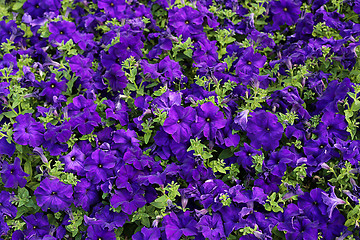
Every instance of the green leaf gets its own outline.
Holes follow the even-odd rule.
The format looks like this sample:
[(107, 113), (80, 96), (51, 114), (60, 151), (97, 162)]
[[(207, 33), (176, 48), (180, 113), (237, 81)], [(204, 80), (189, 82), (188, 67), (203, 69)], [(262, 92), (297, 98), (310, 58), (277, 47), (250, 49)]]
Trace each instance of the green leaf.
[(192, 58), (193, 50), (192, 49), (188, 49), (184, 51), (184, 55), (190, 58)]
[(29, 176), (28, 178), (27, 176), (27, 180), (30, 181), (31, 181), (33, 173), (32, 171), (31, 160), (27, 159), (24, 165), (24, 172), (30, 175)]
[(15, 112), (11, 111), (7, 112), (3, 112), (2, 115), (3, 115), (10, 119), (11, 118), (15, 118), (17, 115)]
[(21, 9), (23, 7), (24, 1), (20, 1), (22, 2), (17, 2), (13, 5), (12, 9), (15, 11)]
[(157, 208), (162, 209), (166, 208), (167, 204), (168, 206), (167, 202), (168, 198), (166, 195), (164, 195), (158, 198), (153, 202), (152, 201), (151, 205)]
[(225, 149), (220, 153), (219, 158), (222, 159), (226, 159), (232, 157), (234, 155), (231, 149), (230, 148), (226, 148), (228, 149)]

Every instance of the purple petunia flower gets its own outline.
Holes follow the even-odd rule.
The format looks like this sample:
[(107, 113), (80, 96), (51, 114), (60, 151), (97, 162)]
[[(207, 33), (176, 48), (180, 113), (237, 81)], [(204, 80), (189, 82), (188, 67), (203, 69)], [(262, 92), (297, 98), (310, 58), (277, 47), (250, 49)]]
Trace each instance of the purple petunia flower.
[(8, 156), (11, 157), (14, 153), (16, 149), (15, 145), (12, 141), (12, 143), (8, 143), (7, 139), (4, 137), (0, 139), (0, 154), (3, 154)]
[(63, 122), (60, 126), (55, 126), (49, 122), (46, 126), (47, 129), (44, 135), (45, 142), (44, 142), (43, 146), (46, 147), (52, 156), (57, 156), (64, 152), (68, 150), (68, 146), (66, 143), (70, 138), (72, 133), (70, 129), (71, 127), (69, 123), (67, 122)]
[(55, 77), (56, 76), (53, 72), (51, 75), (50, 81), (46, 82), (43, 83), (43, 90), (40, 94), (40, 96), (45, 96), (46, 100), (50, 103), (53, 103), (54, 101), (54, 96), (59, 97), (59, 96), (61, 93), (66, 91), (67, 87), (66, 83), (67, 82), (63, 81), (58, 82)]
[(83, 178), (77, 184), (74, 189), (74, 199), (75, 199), (74, 203), (76, 207), (82, 206), (81, 207), (86, 211), (90, 211), (91, 204), (92, 205), (98, 203), (99, 199), (99, 194), (97, 190), (96, 189), (95, 185), (91, 184), (91, 182), (85, 178)]
[(203, 17), (202, 14), (198, 11), (188, 6), (186, 6), (180, 9), (175, 8), (174, 10), (170, 10), (169, 13), (169, 25), (170, 29), (174, 31), (177, 35), (182, 35), (182, 39), (185, 40), (194, 35), (201, 33), (203, 28), (202, 25), (203, 21)]
[(188, 141), (192, 134), (190, 126), (195, 120), (196, 112), (192, 107), (187, 107), (185, 108), (181, 106), (173, 105), (170, 110), (169, 112), (169, 116), (165, 121), (163, 125), (163, 128), (166, 133), (171, 134), (174, 140), (178, 143)]
[(221, 218), (221, 214), (216, 213), (211, 216), (208, 215), (202, 216), (197, 225), (197, 227), (204, 237), (210, 239), (210, 240), (214, 239), (215, 240), (225, 238), (225, 234), (223, 224), (223, 222)]
[(25, 186), (27, 182), (24, 178), (29, 176), (28, 174), (24, 172), (20, 164), (20, 158), (16, 157), (13, 164), (9, 164), (6, 160), (3, 164), (1, 170), (0, 170), (2, 181), (3, 179), (4, 187), (9, 188), (17, 188), (19, 185), (21, 188)]
[(175, 80), (179, 80), (181, 79), (183, 75), (181, 71), (181, 67), (178, 62), (175, 61), (170, 59), (168, 55), (157, 64), (150, 64), (146, 62), (148, 61), (142, 61), (142, 65), (144, 74), (150, 74), (151, 78), (155, 79), (159, 78), (161, 82), (165, 85), (169, 87), (171, 87), (173, 83)]
[(111, 87), (112, 91), (120, 91), (125, 88), (126, 88), (128, 82), (127, 78), (122, 70), (121, 66), (117, 64), (113, 64), (110, 68), (110, 69), (105, 72), (104, 77), (105, 79), (109, 81), (109, 86)]
[(262, 147), (267, 151), (273, 150), (279, 146), (279, 142), (282, 137), (283, 132), (283, 128), (282, 124), (278, 122), (277, 116), (269, 112), (266, 112), (262, 110), (253, 113), (251, 118), (249, 120), (247, 126), (247, 136), (250, 138), (252, 146), (258, 149)]
[(127, 5), (125, 1), (123, 0), (99, 0), (98, 2), (98, 6), (100, 9), (104, 9), (105, 13), (111, 18), (118, 18), (125, 10)]
[(95, 225), (91, 225), (87, 230), (88, 238), (86, 239), (97, 240), (101, 239), (112, 240), (116, 240), (116, 235), (114, 231), (110, 231), (101, 227), (102, 226)]
[(44, 140), (43, 136), (43, 132), (45, 131), (43, 124), (37, 122), (32, 118), (30, 113), (25, 113), (27, 114), (17, 116), (16, 118), (16, 122), (14, 125), (14, 140), (17, 144), (24, 145), (28, 145), (32, 147), (36, 147), (42, 144)]
[(96, 149), (91, 155), (91, 157), (86, 160), (85, 167), (86, 174), (87, 178), (91, 179), (94, 184), (100, 183), (101, 181), (105, 182), (108, 177), (113, 176), (114, 169), (113, 168), (115, 165), (116, 158), (112, 155), (99, 149)]
[(298, 205), (310, 219), (314, 220), (318, 219), (322, 219), (326, 214), (327, 207), (322, 198), (324, 191), (318, 188), (317, 188), (310, 190), (310, 194), (309, 192), (305, 192), (304, 195), (298, 197)]
[(56, 42), (60, 43), (63, 41), (65, 43), (73, 37), (76, 32), (76, 28), (75, 23), (66, 21), (59, 21), (57, 22), (53, 22), (49, 23), (49, 29), (50, 33), (52, 33), (49, 37), (49, 42)]
[(115, 192), (110, 199), (111, 207), (112, 205), (115, 209), (116, 208), (121, 205), (121, 210), (127, 214), (131, 214), (139, 208), (143, 207), (146, 203), (146, 200), (144, 196), (143, 197), (144, 191), (140, 189), (135, 190), (137, 191), (130, 192), (126, 189), (118, 189), (120, 190), (115, 190)]
[(212, 102), (207, 102), (198, 107), (197, 109), (197, 113), (196, 122), (192, 124), (192, 131), (196, 137), (203, 134), (208, 140), (212, 140), (215, 138), (216, 132), (217, 130), (225, 127), (226, 123), (223, 113), (219, 111), (219, 107), (215, 106)]
[(6, 215), (9, 216), (13, 218), (17, 215), (17, 207), (12, 204), (11, 203), (11, 197), (10, 193), (6, 191), (2, 191), (1, 193), (0, 191), (0, 216)]
[(170, 213), (170, 215), (166, 215), (163, 220), (163, 225), (165, 228), (166, 237), (170, 240), (176, 240), (180, 239), (182, 235), (189, 236), (196, 236), (198, 233), (196, 227), (197, 222), (196, 222), (194, 218), (190, 216), (190, 212), (186, 211), (185, 213), (177, 215), (173, 212)]
[(40, 182), (40, 186), (34, 191), (35, 197), (36, 195), (38, 205), (42, 208), (43, 211), (47, 211), (49, 209), (54, 212), (62, 211), (66, 209), (70, 206), (73, 201), (73, 190), (71, 185), (60, 182), (59, 179), (50, 180), (49, 178), (46, 178)]
[(125, 153), (126, 149), (133, 147), (138, 147), (140, 142), (137, 138), (137, 135), (135, 131), (133, 130), (129, 130), (125, 131), (124, 129), (121, 129), (114, 132), (113, 137), (113, 141), (117, 144), (113, 144), (121, 151)]
[(49, 234), (51, 226), (49, 223), (47, 215), (45, 215), (41, 212), (38, 212), (33, 215), (31, 215), (24, 217), (23, 215), (22, 219), (26, 222), (27, 228), (24, 232), (27, 236), (29, 236), (34, 235), (38, 237), (42, 237), (48, 234)]
[(77, 145), (75, 145), (71, 151), (66, 155), (60, 158), (60, 159), (65, 165), (65, 171), (67, 172), (71, 172), (76, 173), (81, 176), (85, 176), (84, 167), (85, 154), (81, 151)]
[(291, 0), (279, 0), (281, 1), (276, 1), (272, 2), (271, 7), (271, 11), (273, 14), (273, 21), (275, 26), (280, 26), (284, 24), (284, 23), (288, 25), (292, 25), (298, 20), (300, 12), (300, 7), (295, 1)]
[(160, 239), (161, 235), (160, 230), (159, 228), (149, 228), (143, 227), (141, 230), (133, 235), (133, 240), (156, 240)]
[(236, 73), (239, 74), (243, 73), (248, 74), (254, 73), (258, 74), (259, 73), (259, 69), (263, 67), (266, 61), (266, 56), (263, 56), (259, 53), (254, 53), (254, 51), (253, 47), (247, 47), (243, 53), (243, 55), (238, 62), (235, 67), (236, 67)]
[(324, 203), (328, 206), (327, 211), (328, 216), (329, 214), (329, 218), (331, 218), (334, 210), (337, 205), (343, 204), (347, 203), (344, 200), (340, 199), (336, 196), (334, 191), (335, 187), (336, 186), (331, 186), (329, 183), (330, 189), (330, 195), (324, 192), (322, 192), (322, 198)]

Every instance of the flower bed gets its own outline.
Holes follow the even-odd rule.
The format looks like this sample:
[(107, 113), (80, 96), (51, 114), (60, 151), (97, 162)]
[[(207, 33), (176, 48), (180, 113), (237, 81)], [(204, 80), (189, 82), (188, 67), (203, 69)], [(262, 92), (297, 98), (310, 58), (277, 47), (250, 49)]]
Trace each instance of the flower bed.
[(0, 239), (136, 239), (307, 239), (359, 239), (360, 204), (359, 159), (360, 64), (358, 60), (360, 28), (360, 1), (356, 0), (270, 0), (243, 1), (133, 0), (29, 0), (5, 1), (0, 4), (0, 93)]

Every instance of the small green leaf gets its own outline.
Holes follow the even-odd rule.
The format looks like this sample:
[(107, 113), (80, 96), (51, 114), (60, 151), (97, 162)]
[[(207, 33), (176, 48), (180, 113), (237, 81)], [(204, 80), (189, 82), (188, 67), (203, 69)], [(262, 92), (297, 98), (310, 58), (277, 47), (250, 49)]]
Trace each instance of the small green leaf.
[(234, 156), (234, 155), (231, 149), (230, 148), (226, 148), (228, 149), (225, 149), (220, 153), (219, 158), (222, 159), (226, 159), (231, 157)]

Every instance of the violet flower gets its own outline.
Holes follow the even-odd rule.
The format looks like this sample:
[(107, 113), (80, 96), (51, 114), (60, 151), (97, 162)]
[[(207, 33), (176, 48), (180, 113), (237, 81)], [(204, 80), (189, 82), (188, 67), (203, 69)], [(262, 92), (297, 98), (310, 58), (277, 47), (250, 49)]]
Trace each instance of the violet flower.
[(279, 142), (282, 137), (283, 132), (283, 128), (282, 124), (278, 122), (277, 116), (269, 112), (266, 112), (262, 110), (253, 113), (251, 118), (248, 120), (247, 129), (247, 136), (250, 138), (252, 146), (258, 149), (262, 147), (267, 151), (274, 150), (279, 146)]
[(329, 183), (330, 189), (330, 195), (324, 192), (322, 192), (322, 198), (324, 202), (328, 207), (327, 209), (327, 213), (329, 216), (330, 219), (334, 210), (337, 205), (343, 204), (347, 203), (344, 200), (340, 199), (336, 196), (334, 191), (335, 187), (336, 186), (331, 186)]
[(42, 144), (44, 140), (43, 135), (45, 129), (43, 125), (43, 124), (37, 122), (32, 118), (30, 113), (27, 113), (23, 115), (18, 115), (16, 118), (16, 123), (14, 123), (14, 140), (17, 144), (24, 145), (28, 145), (32, 147), (36, 147)]
[(188, 141), (192, 134), (190, 126), (195, 120), (196, 113), (194, 109), (191, 107), (187, 107), (185, 108), (181, 106), (173, 105), (170, 110), (169, 112), (169, 116), (165, 121), (163, 125), (163, 128), (166, 133), (171, 134), (174, 140), (178, 143)]
[(2, 181), (3, 179), (4, 187), (7, 188), (17, 188), (18, 186), (22, 188), (26, 185), (27, 181), (24, 177), (28, 177), (29, 175), (23, 171), (23, 170), (20, 164), (20, 158), (16, 157), (13, 164), (9, 164), (6, 160), (2, 165), (2, 169), (0, 170)]
[(62, 211), (66, 209), (70, 206), (73, 201), (73, 196), (72, 198), (73, 193), (72, 186), (61, 182), (57, 179), (51, 180), (48, 178), (46, 178), (40, 182), (40, 186), (34, 191), (38, 205), (42, 208), (43, 211), (47, 211), (49, 209), (54, 212)]
[(194, 219), (194, 218), (190, 216), (190, 212), (186, 211), (185, 213), (178, 215), (180, 216), (177, 215), (173, 212), (170, 213), (170, 215), (166, 215), (163, 220), (163, 225), (165, 228), (166, 237), (170, 240), (177, 240), (181, 238), (181, 236), (195, 236), (199, 233), (197, 233), (196, 225), (197, 223)]
[(196, 137), (203, 134), (208, 140), (212, 140), (215, 138), (216, 132), (217, 130), (225, 127), (226, 123), (223, 113), (219, 111), (219, 107), (215, 106), (212, 102), (207, 102), (198, 107), (197, 109), (197, 113), (196, 122), (192, 124), (192, 131)]

